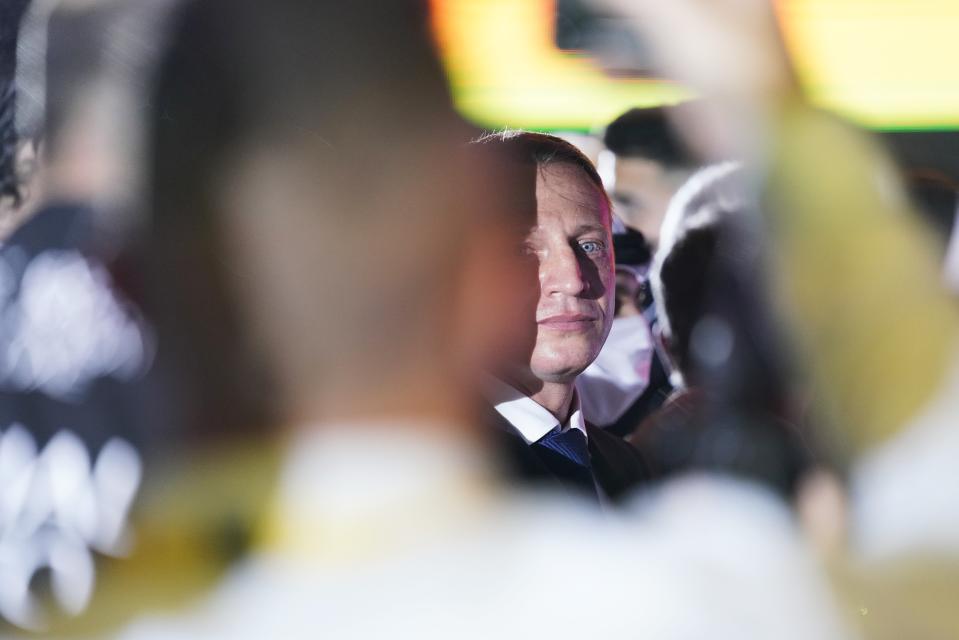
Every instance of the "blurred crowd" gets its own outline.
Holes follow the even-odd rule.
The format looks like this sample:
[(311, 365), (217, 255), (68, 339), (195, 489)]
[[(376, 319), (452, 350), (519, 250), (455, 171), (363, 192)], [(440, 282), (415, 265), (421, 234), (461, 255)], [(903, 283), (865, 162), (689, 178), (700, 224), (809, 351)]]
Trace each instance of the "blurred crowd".
[(809, 105), (787, 55), (769, 0), (592, 0), (583, 4), (616, 17), (617, 30), (648, 44), (660, 75), (684, 84), (698, 97), (678, 104), (634, 107), (593, 132), (483, 131), (456, 112), (430, 30), (429, 3), (272, 0), (0, 0), (0, 636), (156, 638), (959, 638), (959, 368), (957, 182), (945, 173), (899, 162), (873, 134)]

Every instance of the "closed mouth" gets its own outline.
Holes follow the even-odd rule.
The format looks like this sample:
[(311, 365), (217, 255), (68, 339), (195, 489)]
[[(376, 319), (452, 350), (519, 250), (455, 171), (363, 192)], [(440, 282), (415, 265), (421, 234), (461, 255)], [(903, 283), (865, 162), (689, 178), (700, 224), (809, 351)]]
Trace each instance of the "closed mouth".
[(562, 330), (580, 330), (592, 324), (597, 318), (591, 315), (575, 313), (577, 314), (561, 314), (547, 317), (537, 321), (538, 325), (547, 329)]

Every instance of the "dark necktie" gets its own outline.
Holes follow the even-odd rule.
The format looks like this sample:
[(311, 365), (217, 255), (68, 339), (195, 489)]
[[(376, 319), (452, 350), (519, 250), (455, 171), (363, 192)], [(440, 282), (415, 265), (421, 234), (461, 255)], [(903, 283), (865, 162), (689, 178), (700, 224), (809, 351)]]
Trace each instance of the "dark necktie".
[(586, 435), (580, 430), (571, 428), (564, 432), (558, 427), (533, 444), (532, 448), (543, 463), (560, 483), (568, 490), (578, 494), (584, 494), (598, 501), (597, 489), (590, 466), (590, 458)]
[(571, 428), (563, 432), (558, 425), (533, 445), (537, 447), (542, 447), (559, 454), (579, 467), (590, 468), (590, 460), (587, 440), (585, 434), (578, 429)]

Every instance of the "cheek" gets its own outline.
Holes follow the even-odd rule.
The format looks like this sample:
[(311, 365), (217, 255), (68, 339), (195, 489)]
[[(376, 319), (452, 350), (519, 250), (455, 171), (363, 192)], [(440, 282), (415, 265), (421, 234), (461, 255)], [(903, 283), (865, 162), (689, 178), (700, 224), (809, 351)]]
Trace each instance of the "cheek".
[(605, 290), (604, 294), (596, 301), (603, 311), (601, 337), (600, 344), (605, 341), (606, 337), (610, 331), (615, 313), (615, 303), (617, 292), (617, 282), (615, 268), (611, 256), (603, 272), (606, 278), (603, 278)]
[(534, 374), (542, 379), (548, 379), (552, 376), (559, 375), (566, 376), (579, 374), (595, 359), (602, 347), (608, 327), (600, 319), (592, 331), (574, 334), (560, 335), (538, 331), (535, 346), (529, 360), (530, 368)]
[(608, 256), (599, 264), (597, 264), (597, 269), (603, 290), (603, 296), (601, 296), (601, 301), (604, 307), (611, 305), (615, 297), (616, 287), (616, 278), (615, 265), (612, 256)]

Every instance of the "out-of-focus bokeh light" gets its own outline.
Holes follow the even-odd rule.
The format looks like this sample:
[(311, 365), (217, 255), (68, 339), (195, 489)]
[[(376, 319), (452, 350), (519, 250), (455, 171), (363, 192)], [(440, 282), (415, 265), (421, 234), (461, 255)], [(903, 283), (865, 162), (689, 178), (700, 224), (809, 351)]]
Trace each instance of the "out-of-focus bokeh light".
[[(952, 82), (954, 61), (959, 58), (959, 3), (949, 0), (776, 0), (777, 10), (791, 56), (812, 102), (876, 129), (959, 129), (959, 84)], [(517, 127), (550, 130), (589, 130), (602, 126), (630, 107), (674, 103), (689, 95), (681, 86), (654, 78), (610, 78), (588, 53), (561, 51), (554, 42), (557, 0), (432, 0), (434, 30), (458, 108), (467, 117), (486, 127)]]
[[(8, 286), (0, 288), (3, 313), (0, 317), (0, 383), (9, 388), (25, 391), (36, 389), (54, 397), (70, 397), (83, 392), (91, 381), (104, 375), (124, 380), (142, 372), (149, 360), (148, 343), (141, 327), (120, 304), (111, 292), (108, 276), (102, 268), (90, 263), (79, 253), (68, 251), (45, 251), (26, 264), (18, 296)], [(12, 265), (0, 264), (0, 284), (13, 279), (7, 275)]]
[(441, 57), (447, 70), (456, 105), (464, 115), (482, 125), (495, 128), (504, 126), (550, 130), (588, 130), (607, 123), (628, 108), (678, 102), (690, 94), (677, 84), (655, 79), (612, 79), (587, 55), (560, 51), (554, 42), (555, 0), (432, 0), (433, 23)]
[(955, 60), (959, 59), (959, 3), (950, 0), (777, 0), (781, 27), (797, 70), (811, 98), (820, 105), (834, 110), (868, 127), (887, 129), (918, 129), (959, 128), (959, 84), (955, 80)]
[(58, 606), (66, 613), (76, 615), (85, 609), (93, 592), (95, 575), (93, 551), (110, 555), (123, 554), (128, 548), (127, 515), (140, 483), (142, 468), (140, 457), (128, 442), (112, 437), (101, 449), (93, 466), (85, 446), (78, 436), (67, 430), (60, 431), (39, 451), (34, 438), (19, 424), (0, 432), (0, 617), (27, 629), (42, 629), (44, 617), (38, 598), (31, 592), (31, 582), (40, 570), (49, 569), (52, 594)]

